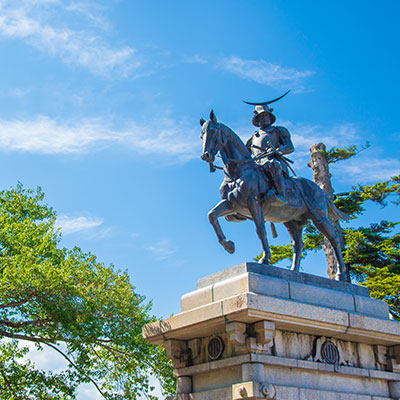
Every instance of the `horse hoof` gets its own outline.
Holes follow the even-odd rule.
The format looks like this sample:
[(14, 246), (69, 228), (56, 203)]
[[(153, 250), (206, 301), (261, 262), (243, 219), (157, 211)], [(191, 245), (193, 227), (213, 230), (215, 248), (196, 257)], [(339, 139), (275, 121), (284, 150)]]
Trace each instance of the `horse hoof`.
[(261, 258), (258, 262), (258, 263), (266, 265), (270, 265), (268, 257), (265, 256)]
[(224, 241), (222, 244), (224, 248), (228, 253), (233, 254), (235, 251), (235, 246), (234, 242), (230, 241)]
[(335, 277), (335, 280), (338, 281), (346, 281), (346, 280), (345, 276), (341, 274), (337, 274)]

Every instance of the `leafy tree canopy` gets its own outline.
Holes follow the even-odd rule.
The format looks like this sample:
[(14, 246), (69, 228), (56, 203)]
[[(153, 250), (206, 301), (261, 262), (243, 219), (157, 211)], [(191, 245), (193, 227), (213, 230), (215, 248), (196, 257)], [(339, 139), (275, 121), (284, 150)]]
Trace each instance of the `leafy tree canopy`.
[[(15, 189), (0, 191), (0, 339), (0, 400), (33, 399), (37, 400), (58, 399), (76, 399), (76, 388), (82, 383), (92, 383), (105, 399), (135, 399), (142, 395), (152, 399), (149, 375), (158, 376), (166, 392), (172, 392), (173, 383), (170, 364), (161, 348), (150, 345), (142, 338), (141, 329), (143, 325), (156, 320), (150, 314), (150, 304), (146, 304), (144, 297), (135, 292), (126, 273), (100, 263), (93, 255), (83, 253), (77, 246), (71, 250), (59, 247), (61, 236), (55, 225), (56, 213), (43, 202), (44, 193), (39, 189), (35, 191), (25, 189), (19, 184)], [(33, 342), (38, 349), (49, 348), (69, 365), (64, 372), (56, 374), (39, 370), (29, 361), (28, 348), (23, 341)]]

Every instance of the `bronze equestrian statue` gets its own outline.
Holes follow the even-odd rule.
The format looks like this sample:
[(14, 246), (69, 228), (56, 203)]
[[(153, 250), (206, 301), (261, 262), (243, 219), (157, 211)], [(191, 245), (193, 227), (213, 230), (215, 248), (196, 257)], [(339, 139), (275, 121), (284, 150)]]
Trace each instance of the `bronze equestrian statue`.
[[(209, 212), (208, 216), (221, 245), (231, 254), (235, 251), (234, 243), (226, 239), (217, 218), (224, 216), (229, 221), (242, 221), (249, 219), (254, 221), (257, 234), (261, 242), (263, 254), (259, 262), (268, 266), (271, 256), (265, 228), (265, 221), (284, 223), (292, 239), (294, 252), (291, 270), (298, 271), (303, 250), (302, 229), (310, 218), (315, 226), (332, 243), (338, 262), (336, 280), (346, 280), (346, 270), (337, 236), (328, 219), (328, 214), (341, 219), (349, 219), (349, 217), (336, 208), (332, 201), (327, 198), (321, 188), (310, 180), (300, 177), (289, 177), (287, 169), (289, 161), (284, 154), (289, 154), (294, 148), (288, 131), (282, 127), (273, 127), (274, 117), (267, 105), (280, 98), (268, 102), (256, 104), (256, 113), (252, 122), (260, 126), (259, 136), (253, 135), (245, 145), (237, 134), (227, 126), (218, 122), (212, 109), (209, 120), (200, 119), (203, 150), (201, 158), (210, 165), (210, 171), (215, 171), (214, 160), (219, 151), (223, 163), (224, 179), (220, 187), (221, 201)], [(276, 176), (277, 171), (282, 176)]]

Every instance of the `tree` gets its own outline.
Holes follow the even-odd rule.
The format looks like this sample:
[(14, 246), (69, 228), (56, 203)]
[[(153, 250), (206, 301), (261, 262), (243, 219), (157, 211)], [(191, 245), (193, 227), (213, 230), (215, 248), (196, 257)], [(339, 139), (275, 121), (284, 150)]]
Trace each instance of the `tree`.
[[(146, 304), (144, 297), (135, 292), (126, 273), (100, 263), (93, 255), (83, 253), (77, 246), (71, 250), (59, 247), (61, 236), (59, 230), (55, 227), (56, 213), (43, 202), (44, 193), (39, 189), (35, 191), (24, 189), (20, 183), (15, 189), (0, 191), (0, 339), (0, 400), (38, 399), (76, 399), (76, 388), (82, 383), (91, 382), (105, 399), (135, 399), (142, 395), (152, 399), (149, 375), (158, 376), (166, 393), (173, 392), (172, 368), (162, 349), (149, 344), (142, 338), (141, 329), (143, 325), (156, 319), (150, 315), (150, 303)], [(55, 374), (39, 370), (27, 360), (29, 356), (26, 341), (34, 343), (38, 349), (50, 348), (58, 356), (65, 360), (68, 366), (65, 371)]]
[[(400, 320), (400, 234), (394, 232), (398, 222), (382, 221), (378, 223), (372, 223), (367, 227), (348, 227), (344, 229), (340, 226), (339, 221), (331, 221), (342, 242), (342, 249), (344, 259), (350, 279), (369, 288), (372, 297), (388, 302), (390, 312), (395, 319)], [(384, 207), (390, 203), (400, 205), (400, 175), (394, 176), (389, 180), (376, 183), (372, 185), (354, 185), (349, 192), (335, 194), (331, 182), (331, 176), (329, 170), (329, 164), (334, 163), (351, 158), (369, 146), (368, 142), (363, 148), (359, 149), (354, 145), (347, 148), (333, 148), (328, 151), (322, 143), (312, 146), (310, 150), (311, 158), (309, 165), (313, 170), (314, 179), (334, 202), (339, 209), (355, 219), (366, 211), (363, 206), (368, 201)], [(311, 250), (324, 250), (328, 263), (328, 274), (334, 277), (336, 259), (324, 238), (310, 222), (306, 227), (304, 238), (304, 255)], [(272, 259), (273, 263), (292, 257), (291, 245), (271, 246)]]

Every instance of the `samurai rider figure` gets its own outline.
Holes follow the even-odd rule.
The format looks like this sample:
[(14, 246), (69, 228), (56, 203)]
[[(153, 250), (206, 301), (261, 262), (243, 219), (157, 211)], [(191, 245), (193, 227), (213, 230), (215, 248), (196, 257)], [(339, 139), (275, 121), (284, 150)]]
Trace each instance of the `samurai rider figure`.
[(284, 97), (288, 92), (276, 99), (261, 103), (255, 103), (245, 102), (246, 104), (255, 105), (254, 115), (252, 119), (253, 125), (260, 128), (246, 141), (246, 146), (253, 156), (258, 164), (262, 165), (266, 176), (272, 181), (274, 188), (269, 190), (265, 195), (264, 200), (275, 206), (283, 206), (287, 204), (285, 197), (286, 180), (289, 176), (287, 164), (285, 155), (293, 152), (294, 148), (289, 131), (283, 127), (273, 125), (276, 120), (272, 109), (268, 105)]

